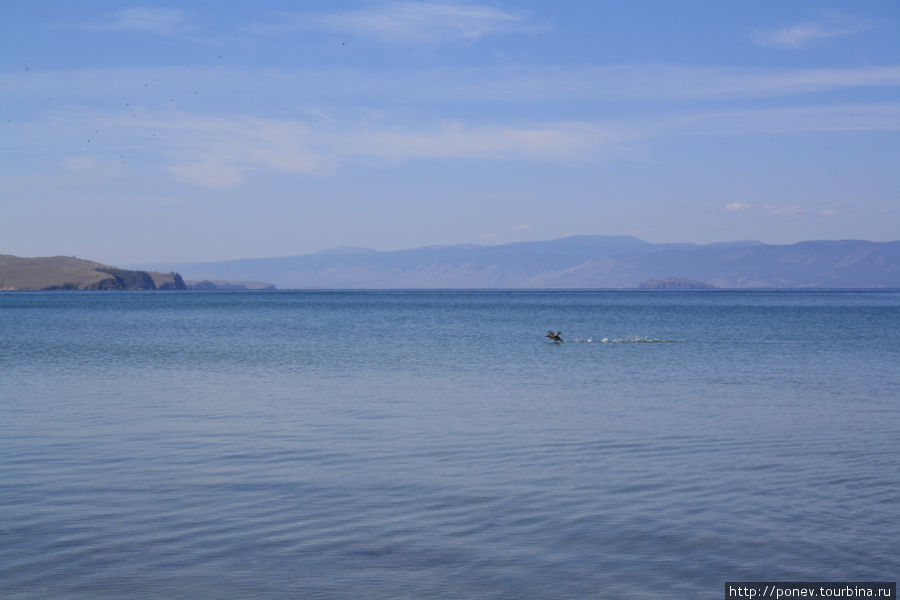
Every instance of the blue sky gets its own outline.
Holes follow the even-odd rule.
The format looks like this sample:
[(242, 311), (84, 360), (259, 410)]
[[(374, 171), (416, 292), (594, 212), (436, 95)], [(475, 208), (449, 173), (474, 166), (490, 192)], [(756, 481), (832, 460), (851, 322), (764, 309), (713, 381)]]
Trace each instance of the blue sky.
[(652, 242), (754, 239), (776, 244), (816, 239), (900, 240), (900, 4), (895, 0), (856, 2), (806, 1), (668, 0), (537, 2), (486, 1), (229, 2), (133, 3), (1, 0), (0, 19), (0, 252), (26, 256), (73, 255), (111, 263), (211, 260), (301, 254), (342, 245), (389, 250), (435, 244), (492, 244), (584, 234), (635, 235)]

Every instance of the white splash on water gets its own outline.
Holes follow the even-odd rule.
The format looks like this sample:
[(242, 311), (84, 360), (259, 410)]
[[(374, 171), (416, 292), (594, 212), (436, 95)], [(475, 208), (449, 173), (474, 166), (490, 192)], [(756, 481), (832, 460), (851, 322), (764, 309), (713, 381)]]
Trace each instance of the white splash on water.
[[(628, 336), (630, 337), (612, 338), (604, 337), (596, 341), (598, 343), (676, 343), (683, 340), (664, 339), (642, 336)], [(592, 337), (587, 338), (576, 338), (572, 341), (575, 343), (594, 343), (595, 341)]]

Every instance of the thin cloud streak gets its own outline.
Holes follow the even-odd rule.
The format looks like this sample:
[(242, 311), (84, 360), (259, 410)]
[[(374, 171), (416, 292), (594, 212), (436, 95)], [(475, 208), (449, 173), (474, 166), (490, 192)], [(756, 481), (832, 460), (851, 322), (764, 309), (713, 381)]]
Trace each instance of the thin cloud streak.
[(334, 139), (335, 147), (347, 153), (396, 161), (416, 159), (517, 159), (551, 161), (577, 159), (585, 153), (613, 149), (633, 135), (611, 124), (587, 123), (551, 123), (523, 126), (472, 126), (461, 123), (446, 123), (439, 126), (416, 130), (405, 127), (381, 127), (341, 134)]
[(795, 205), (765, 205), (763, 208), (771, 215), (775, 217), (786, 218), (793, 218), (804, 214), (808, 211), (802, 207)]
[[(869, 104), (798, 107), (779, 109), (765, 109), (737, 110), (695, 114), (672, 118), (668, 132), (674, 134), (710, 135), (747, 134), (774, 134), (834, 132), (875, 131), (887, 132), (900, 130), (900, 103), (888, 104)], [(663, 125), (659, 131), (667, 130)]]
[(93, 22), (62, 24), (53, 24), (54, 27), (70, 29), (80, 29), (104, 31), (116, 31), (125, 32), (129, 31), (162, 35), (172, 35), (184, 32), (187, 28), (188, 21), (186, 12), (179, 9), (152, 7), (132, 7), (118, 10), (106, 19)]
[[(416, 160), (512, 160), (546, 162), (589, 163), (630, 154), (663, 138), (715, 135), (739, 136), (900, 130), (900, 103), (881, 105), (848, 105), (680, 114), (675, 113), (577, 122), (550, 121), (533, 123), (477, 124), (455, 121), (413, 123), (383, 115), (376, 118), (335, 119), (326, 117), (299, 119), (275, 119), (244, 115), (212, 117), (199, 112), (141, 111), (141, 119), (123, 111), (114, 117), (82, 110), (56, 113), (46, 120), (28, 124), (29, 140), (19, 145), (19, 154), (77, 156), (86, 151), (85, 132), (98, 132), (91, 149), (132, 163), (131, 156), (140, 156), (144, 170), (162, 169), (180, 181), (211, 188), (230, 188), (264, 172), (310, 177), (331, 176), (347, 163), (373, 160), (385, 167)], [(78, 127), (63, 137), (59, 133), (63, 125), (78, 122)], [(745, 210), (746, 205), (737, 202), (724, 207), (729, 211)]]
[(814, 210), (794, 204), (779, 205), (769, 204), (756, 205), (740, 202), (727, 203), (724, 207), (724, 211), (746, 213), (749, 215), (755, 215), (752, 218), (762, 217), (771, 220), (787, 220), (802, 217), (814, 216), (823, 217), (832, 217), (836, 216), (840, 213), (834, 208), (825, 208)]
[(531, 103), (557, 102), (604, 102), (709, 100), (713, 101), (780, 97), (856, 88), (900, 87), (900, 65), (852, 68), (793, 69), (735, 69), (655, 65), (626, 65), (615, 67), (513, 69), (449, 69), (433, 70), (399, 69), (386, 76), (350, 69), (275, 69), (259, 72), (223, 67), (167, 67), (124, 69), (89, 69), (0, 74), (0, 91), (8, 98), (40, 98), (64, 95), (71, 101), (106, 101), (110, 99), (160, 101), (176, 95), (176, 100), (190, 99), (197, 90), (206, 101), (218, 94), (251, 98), (264, 94), (267, 101), (341, 100), (433, 103), (438, 102), (467, 103), (486, 102)]
[[(882, 131), (900, 130), (900, 104), (881, 106), (847, 106), (774, 110), (721, 112), (707, 115), (671, 116), (626, 121), (564, 122), (501, 126), (479, 126), (456, 122), (422, 126), (359, 121), (338, 122), (249, 119), (194, 119), (187, 117), (180, 121), (159, 124), (177, 133), (168, 152), (178, 166), (174, 171), (184, 180), (202, 184), (206, 175), (216, 168), (231, 173), (231, 177), (215, 180), (215, 186), (238, 184), (250, 172), (264, 170), (308, 176), (329, 176), (349, 160), (383, 160), (387, 165), (417, 160), (519, 160), (545, 162), (591, 162), (629, 153), (635, 145), (652, 144), (654, 139), (674, 136), (779, 134), (873, 130)], [(724, 207), (730, 211), (747, 210), (751, 205), (733, 203)]]
[(842, 16), (834, 16), (823, 23), (809, 22), (801, 23), (793, 26), (772, 31), (762, 32), (756, 32), (753, 36), (754, 41), (761, 46), (768, 47), (801, 49), (829, 39), (857, 34), (870, 28), (868, 24), (860, 20)]
[(367, 38), (372, 38), (386, 43), (414, 44), (444, 42), (458, 40), (473, 40), (490, 34), (527, 31), (529, 27), (525, 16), (484, 5), (452, 2), (393, 2), (372, 9), (334, 12), (284, 13), (278, 23), (255, 23), (249, 29), (250, 33), (265, 34), (280, 34), (313, 29), (322, 29)]
[(603, 151), (613, 151), (623, 136), (591, 124), (548, 124), (530, 127), (476, 127), (453, 123), (421, 130), (398, 126), (375, 126), (363, 123), (328, 124), (254, 119), (231, 120), (186, 120), (180, 124), (170, 123), (167, 127), (179, 130), (178, 139), (166, 151), (172, 158), (168, 170), (183, 182), (206, 187), (223, 188), (241, 183), (252, 172), (269, 171), (306, 176), (330, 176), (342, 162), (357, 160), (379, 160), (391, 164), (417, 160), (453, 159), (458, 160), (528, 160), (547, 161), (574, 160)]

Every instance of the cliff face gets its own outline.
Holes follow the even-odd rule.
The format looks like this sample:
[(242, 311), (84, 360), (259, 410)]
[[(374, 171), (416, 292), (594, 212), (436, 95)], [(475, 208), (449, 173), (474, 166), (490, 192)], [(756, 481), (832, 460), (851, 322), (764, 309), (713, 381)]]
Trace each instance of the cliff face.
[(11, 255), (0, 255), (0, 289), (7, 290), (181, 290), (188, 289), (178, 273), (161, 273), (121, 269), (92, 261), (70, 257), (58, 257), (24, 258)]
[(101, 287), (86, 289), (123, 289), (146, 290), (152, 290), (157, 288), (150, 274), (144, 271), (131, 271), (108, 267), (98, 268), (97, 271), (110, 274), (112, 278), (101, 281)]
[(149, 272), (149, 274), (158, 290), (184, 290), (189, 289), (179, 273), (173, 272), (169, 273)]

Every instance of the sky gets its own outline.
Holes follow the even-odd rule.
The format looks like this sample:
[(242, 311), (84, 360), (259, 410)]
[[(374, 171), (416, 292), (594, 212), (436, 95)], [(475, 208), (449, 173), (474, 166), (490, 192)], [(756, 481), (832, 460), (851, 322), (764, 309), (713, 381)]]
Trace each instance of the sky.
[(112, 264), (205, 261), (304, 254), (345, 245), (390, 250), (438, 244), (497, 244), (585, 234), (632, 235), (651, 242), (711, 242), (752, 239), (780, 245), (815, 239), (900, 240), (900, 1), (669, 0), (240, 2), (228, 0), (139, 3), (104, 1), (0, 0), (0, 253), (24, 256), (72, 255)]

